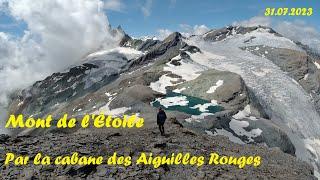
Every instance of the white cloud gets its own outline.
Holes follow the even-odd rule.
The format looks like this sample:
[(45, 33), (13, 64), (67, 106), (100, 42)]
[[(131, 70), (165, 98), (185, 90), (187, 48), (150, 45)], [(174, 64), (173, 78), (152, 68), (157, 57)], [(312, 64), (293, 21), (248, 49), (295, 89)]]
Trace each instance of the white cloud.
[(196, 25), (192, 27), (192, 26), (185, 24), (180, 24), (180, 28), (182, 29), (182, 34), (187, 37), (191, 36), (192, 35), (201, 35), (209, 31), (210, 30), (207, 26), (203, 25)]
[(237, 26), (246, 26), (244, 27), (257, 26), (259, 25), (264, 26), (271, 26), (272, 21), (270, 17), (254, 16), (256, 17), (253, 17), (248, 20), (246, 20), (238, 22), (237, 21), (232, 23), (232, 25)]
[(291, 22), (285, 21), (276, 23), (274, 27), (275, 30), (284, 36), (296, 41), (298, 41), (306, 45), (307, 45), (317, 51), (320, 52), (320, 35), (319, 31), (315, 28), (307, 24), (303, 21), (299, 21), (298, 20)]
[(141, 8), (141, 10), (144, 16), (147, 17), (151, 15), (151, 11), (153, 0), (146, 0), (145, 3)]
[(177, 2), (177, 0), (170, 0), (169, 8), (174, 8)]
[[(203, 25), (196, 25), (192, 27), (192, 26), (185, 24), (180, 24), (180, 29), (181, 29), (180, 33), (184, 36), (186, 37), (190, 37), (192, 35), (201, 35), (209, 31), (210, 30), (207, 26)], [(156, 37), (161, 40), (162, 40), (169, 36), (174, 31), (167, 29), (159, 29), (158, 28)]]
[(158, 35), (157, 33), (156, 37), (160, 40), (162, 40), (169, 36), (172, 32), (173, 33), (171, 30), (167, 29), (161, 29), (157, 30)]
[(7, 11), (8, 4), (8, 0), (0, 0), (0, 12), (1, 10), (0, 14), (2, 12), (6, 13)]
[(103, 46), (106, 48), (116, 45), (116, 38), (112, 36), (109, 30), (109, 25), (108, 20), (103, 11), (104, 6), (104, 2), (100, 0), (43, 0), (39, 1), (29, 0), (1, 0), (0, 4), (9, 14), (19, 21), (23, 21), (28, 25), (28, 29), (24, 33), (23, 37), (17, 38), (4, 33), (0, 33), (0, 93), (0, 103), (5, 101), (7, 94), (19, 88), (22, 88), (36, 81), (41, 79), (54, 72), (62, 70), (77, 63), (87, 54)]
[(121, 0), (105, 0), (104, 3), (104, 8), (108, 10), (118, 11), (122, 11), (124, 9), (125, 5), (123, 4)]

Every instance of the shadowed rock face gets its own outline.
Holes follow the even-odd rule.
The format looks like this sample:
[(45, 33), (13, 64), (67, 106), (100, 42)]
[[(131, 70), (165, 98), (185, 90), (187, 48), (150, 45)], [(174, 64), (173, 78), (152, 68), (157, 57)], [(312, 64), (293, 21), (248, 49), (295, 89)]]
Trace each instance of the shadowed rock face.
[(160, 43), (160, 41), (158, 40), (148, 39), (144, 41), (139, 39), (133, 39), (129, 36), (126, 33), (124, 37), (121, 41), (119, 45), (123, 47), (129, 47), (134, 48), (140, 51), (147, 51), (149, 50), (156, 45)]

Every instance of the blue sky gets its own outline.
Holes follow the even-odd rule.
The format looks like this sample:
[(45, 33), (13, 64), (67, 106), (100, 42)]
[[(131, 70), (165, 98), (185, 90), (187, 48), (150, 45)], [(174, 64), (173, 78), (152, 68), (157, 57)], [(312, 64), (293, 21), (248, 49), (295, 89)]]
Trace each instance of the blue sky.
[(115, 26), (121, 24), (126, 31), (135, 36), (155, 33), (159, 29), (163, 28), (173, 30), (173, 31), (180, 30), (180, 24), (187, 24), (192, 26), (203, 24), (210, 28), (219, 27), (231, 24), (235, 21), (240, 21), (248, 19), (255, 16), (263, 15), (265, 7), (313, 7), (315, 13), (310, 17), (272, 17), (277, 21), (288, 20), (286, 21), (302, 20), (309, 24), (314, 26), (318, 29), (320, 29), (320, 2), (317, 0), (240, 0), (178, 0), (153, 0), (150, 9), (150, 15), (146, 17), (140, 9), (146, 5), (146, 1), (138, 0), (127, 0), (123, 1), (124, 7), (121, 12), (111, 11), (107, 11), (110, 23)]
[[(236, 21), (240, 21), (248, 19), (255, 16), (263, 16), (264, 10), (267, 7), (313, 7), (315, 13), (310, 17), (272, 17), (273, 21), (290, 21), (301, 20), (314, 27), (320, 30), (320, 2), (316, 0), (236, 0), (151, 0), (109, 0), (109, 1), (118, 3), (117, 7), (105, 10), (111, 26), (116, 26), (121, 25), (126, 32), (133, 36), (139, 37), (139, 36), (156, 34), (158, 29), (169, 29), (173, 31), (180, 31), (181, 29), (180, 24), (187, 24), (191, 26), (203, 24), (210, 28), (216, 28), (231, 24)], [(5, 32), (20, 36), (26, 28), (25, 23), (16, 20), (2, 12), (0, 14), (0, 32)]]

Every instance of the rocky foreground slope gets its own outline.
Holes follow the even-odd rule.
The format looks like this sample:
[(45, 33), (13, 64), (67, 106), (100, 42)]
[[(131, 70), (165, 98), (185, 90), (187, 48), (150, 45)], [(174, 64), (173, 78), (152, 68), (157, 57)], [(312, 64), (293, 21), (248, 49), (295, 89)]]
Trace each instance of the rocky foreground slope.
[[(277, 148), (270, 149), (261, 145), (242, 145), (230, 142), (228, 139), (222, 136), (214, 136), (202, 135), (183, 127), (175, 120), (169, 119), (166, 125), (166, 137), (160, 136), (157, 127), (152, 127), (129, 131), (130, 130), (81, 130), (76, 133), (68, 134), (54, 133), (50, 133), (34, 137), (25, 136), (13, 138), (5, 138), (4, 136), (0, 138), (0, 156), (3, 157), (4, 152), (12, 152), (16, 154), (25, 155), (27, 154), (33, 157), (39, 152), (45, 155), (56, 157), (60, 155), (70, 155), (74, 152), (78, 152), (80, 156), (88, 155), (110, 157), (115, 152), (121, 155), (137, 157), (140, 152), (152, 153), (155, 155), (168, 155), (172, 153), (188, 152), (193, 155), (209, 157), (210, 153), (215, 152), (222, 155), (233, 156), (261, 156), (262, 162), (259, 167), (247, 166), (242, 170), (237, 167), (232, 165), (211, 165), (205, 164), (200, 167), (188, 165), (163, 165), (156, 169), (148, 165), (136, 165), (135, 163), (128, 167), (120, 166), (109, 166), (105, 164), (99, 165), (75, 166), (56, 166), (52, 165), (44, 166), (37, 166), (33, 165), (23, 166), (0, 166), (1, 179), (81, 179), (192, 179), (298, 179), (315, 179), (312, 166), (304, 162), (298, 160), (293, 156), (284, 153)], [(5, 161), (1, 158), (0, 159), (1, 164)]]

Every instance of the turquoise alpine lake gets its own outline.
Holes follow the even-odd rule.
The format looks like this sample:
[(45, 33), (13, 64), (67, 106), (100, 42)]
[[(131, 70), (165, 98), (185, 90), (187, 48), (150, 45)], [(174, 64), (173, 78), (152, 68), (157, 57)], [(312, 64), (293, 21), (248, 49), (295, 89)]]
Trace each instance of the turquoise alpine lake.
[[(180, 105), (174, 105), (166, 107), (161, 104), (156, 98), (156, 100), (152, 102), (152, 106), (157, 107), (161, 107), (166, 110), (183, 112), (188, 114), (195, 115), (199, 115), (205, 112), (200, 111), (199, 108), (194, 108), (194, 106), (199, 105), (207, 104), (212, 102), (203, 99), (191, 96), (186, 95), (179, 93), (177, 93), (170, 91), (163, 97), (161, 99), (169, 98), (174, 97), (178, 97), (185, 96), (188, 103), (186, 106)], [(215, 113), (223, 110), (223, 107), (216, 105), (211, 105), (206, 109), (205, 113), (210, 113), (214, 114)]]

